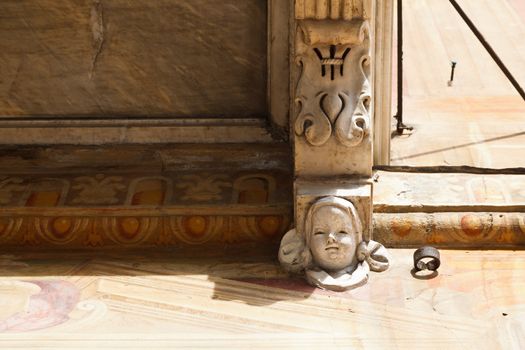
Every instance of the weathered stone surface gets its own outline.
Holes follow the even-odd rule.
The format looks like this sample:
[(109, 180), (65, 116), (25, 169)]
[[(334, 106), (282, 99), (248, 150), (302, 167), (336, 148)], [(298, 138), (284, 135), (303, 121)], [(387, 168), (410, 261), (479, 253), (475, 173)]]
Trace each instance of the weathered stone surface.
[(374, 211), (379, 212), (399, 213), (408, 212), (443, 212), (450, 211), (454, 212), (463, 211), (512, 211), (521, 212), (525, 206), (525, 176), (521, 175), (449, 173), (411, 173), (378, 171), (375, 178), (374, 189)]
[(373, 230), (374, 238), (390, 247), (419, 247), (423, 245), (452, 248), (516, 248), (521, 249), (525, 244), (525, 192), (521, 189), (525, 188), (525, 176), (521, 175), (446, 173), (411, 173), (378, 171), (375, 176), (373, 203), (374, 201)]
[(419, 247), (425, 245), (430, 245), (442, 248), (496, 249), (522, 249), (525, 245), (525, 215), (521, 212), (443, 212), (431, 213), (415, 212), (413, 213), (375, 213), (373, 217), (374, 227), (374, 237), (389, 247)]
[(2, 0), (0, 4), (0, 115), (9, 116), (44, 115), (65, 116), (69, 115), (92, 116), (224, 116), (229, 117), (266, 116), (266, 38), (267, 2), (263, 0), (166, 0), (144, 1), (106, 0)]
[(328, 177), (353, 175), (367, 177), (371, 176), (372, 162), (370, 104), (371, 99), (370, 70), (371, 59), (369, 22), (362, 19), (355, 19), (351, 21), (322, 21), (306, 20), (300, 21), (296, 35), (295, 55), (300, 72), (295, 91), (295, 118), (292, 123), (295, 133), (295, 168), (297, 176), (319, 176)]
[(50, 349), (105, 348), (137, 349), (152, 348), (211, 348), (219, 350), (270, 349), (480, 349), (522, 349), (525, 324), (525, 294), (522, 289), (525, 278), (525, 252), (493, 251), (441, 251), (442, 264), (436, 277), (428, 280), (415, 279), (411, 274), (413, 250), (392, 250), (394, 264), (388, 273), (374, 275), (365, 287), (343, 293), (335, 293), (307, 287), (301, 280), (288, 280), (273, 258), (261, 254), (259, 249), (222, 248), (206, 251), (200, 245), (195, 249), (145, 250), (123, 253), (106, 250), (98, 254), (73, 252), (10, 252), (0, 257), (0, 298), (4, 306), (0, 312), (4, 332), (0, 333), (2, 349), (34, 349), (38, 347)]

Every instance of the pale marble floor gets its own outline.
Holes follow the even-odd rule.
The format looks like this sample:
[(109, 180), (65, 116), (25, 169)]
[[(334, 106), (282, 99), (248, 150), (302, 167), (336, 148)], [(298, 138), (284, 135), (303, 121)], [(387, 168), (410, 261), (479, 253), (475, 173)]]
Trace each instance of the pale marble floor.
[(68, 255), (28, 254), (2, 255), (0, 262), (0, 349), (28, 348), (133, 348), (256, 348), (417, 349), (437, 348), (458, 349), (525, 349), (525, 252), (499, 251), (442, 251), (442, 265), (438, 276), (429, 280), (416, 279), (410, 274), (412, 250), (393, 250), (394, 266), (383, 274), (372, 274), (369, 283), (360, 289), (344, 293), (336, 293), (313, 289), (301, 281), (286, 278), (270, 254), (248, 258), (244, 254), (230, 252), (229, 257), (191, 257), (195, 252), (138, 255), (109, 253), (98, 257), (87, 257), (72, 253)]
[[(392, 139), (391, 165), (431, 166), (444, 165), (456, 166), (465, 165), (492, 168), (525, 167), (524, 153), (525, 149), (525, 103), (447, 0), (404, 0), (404, 7), (404, 109), (404, 122), (414, 127), (414, 131)], [(521, 86), (525, 86), (525, 0), (457, 0), (507, 66)], [(450, 61), (457, 61), (454, 83), (450, 88), (447, 84), (450, 76)], [(393, 115), (397, 112), (394, 98)]]

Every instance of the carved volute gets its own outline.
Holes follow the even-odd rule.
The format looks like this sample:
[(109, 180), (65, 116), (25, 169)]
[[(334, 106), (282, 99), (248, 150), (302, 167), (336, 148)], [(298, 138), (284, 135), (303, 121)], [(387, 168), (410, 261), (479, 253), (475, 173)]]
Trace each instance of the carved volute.
[[(370, 73), (370, 43), (368, 22), (362, 19), (355, 19), (350, 21), (338, 20), (323, 21), (305, 20), (300, 22), (296, 38), (296, 63), (302, 68), (296, 91), (296, 100), (298, 112), (294, 127), (296, 134), (304, 137), (311, 146), (322, 146), (333, 136), (346, 147), (355, 147), (363, 142), (364, 138), (369, 136), (370, 124), (370, 111), (371, 89), (369, 81)], [(327, 33), (334, 33), (333, 37), (323, 36)]]
[(295, 46), (295, 59), (301, 70), (296, 89), (296, 98), (297, 108), (294, 129), (297, 136), (303, 136), (311, 146), (323, 146), (332, 136), (347, 147), (356, 147), (369, 135), (370, 125), (370, 111), (371, 89), (369, 81), (370, 77), (370, 32), (368, 19), (372, 12), (371, 1), (320, 0), (316, 1), (297, 0), (295, 4), (295, 16), (297, 20), (297, 28)]
[(371, 110), (372, 90), (370, 81), (371, 71), (371, 41), (370, 20), (372, 13), (372, 1), (352, 0), (295, 0), (295, 36), (293, 52), (294, 64), (292, 79), (295, 103), (292, 112), (291, 128), (295, 146), (295, 166), (297, 175), (314, 176), (344, 176), (350, 174), (370, 177), (372, 164), (371, 145)]

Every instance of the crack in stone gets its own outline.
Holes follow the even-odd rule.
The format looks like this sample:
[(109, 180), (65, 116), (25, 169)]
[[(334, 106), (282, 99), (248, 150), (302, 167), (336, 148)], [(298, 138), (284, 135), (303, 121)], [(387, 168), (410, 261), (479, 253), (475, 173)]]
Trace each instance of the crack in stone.
[(93, 38), (95, 45), (96, 51), (93, 56), (91, 68), (89, 76), (91, 81), (94, 71), (95, 71), (98, 58), (102, 51), (104, 43), (104, 29), (103, 10), (103, 6), (100, 0), (94, 0), (93, 5), (91, 9), (91, 16), (90, 20), (91, 24)]

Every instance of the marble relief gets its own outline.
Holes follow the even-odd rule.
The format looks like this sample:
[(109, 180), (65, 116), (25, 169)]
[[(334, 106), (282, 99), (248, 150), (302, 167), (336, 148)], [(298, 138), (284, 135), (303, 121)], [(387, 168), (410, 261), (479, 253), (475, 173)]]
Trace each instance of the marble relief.
[(363, 226), (356, 209), (352, 203), (346, 199), (330, 196), (318, 200), (309, 209), (305, 220), (303, 233), (294, 229), (288, 232), (282, 240), (279, 252), (279, 259), (285, 270), (294, 273), (304, 273), (306, 279), (311, 285), (331, 290), (342, 291), (363, 285), (367, 281), (369, 271), (385, 271), (389, 265), (389, 257), (385, 248), (377, 242), (370, 240), (366, 241), (363, 237)]
[[(3, 349), (34, 349), (38, 347), (53, 349), (102, 348), (208, 348), (219, 349), (276, 348), (325, 349), (327, 344), (340, 349), (387, 349), (393, 347), (415, 349), (426, 348), (466, 349), (521, 349), (525, 325), (525, 295), (522, 290), (525, 277), (525, 252), (495, 251), (469, 251), (447, 250), (442, 252), (443, 262), (439, 276), (431, 280), (416, 280), (407, 272), (412, 268), (411, 250), (395, 249), (392, 253), (395, 264), (389, 273), (377, 274), (363, 287), (343, 292), (334, 292), (308, 286), (303, 281), (289, 278), (272, 258), (232, 262), (232, 257), (198, 258), (193, 256), (161, 255), (155, 253), (89, 255), (67, 254), (66, 258), (55, 253), (35, 252), (0, 257), (0, 343)], [(243, 253), (253, 259), (253, 251)]]
[(369, 134), (371, 121), (370, 112), (371, 91), (370, 76), (370, 29), (367, 21), (356, 19), (346, 23), (327, 21), (301, 21), (297, 35), (296, 52), (296, 63), (302, 68), (296, 91), (296, 101), (299, 113), (295, 120), (294, 127), (297, 136), (304, 136), (308, 144), (314, 146), (324, 146), (333, 135), (344, 147), (354, 147), (360, 145)]

